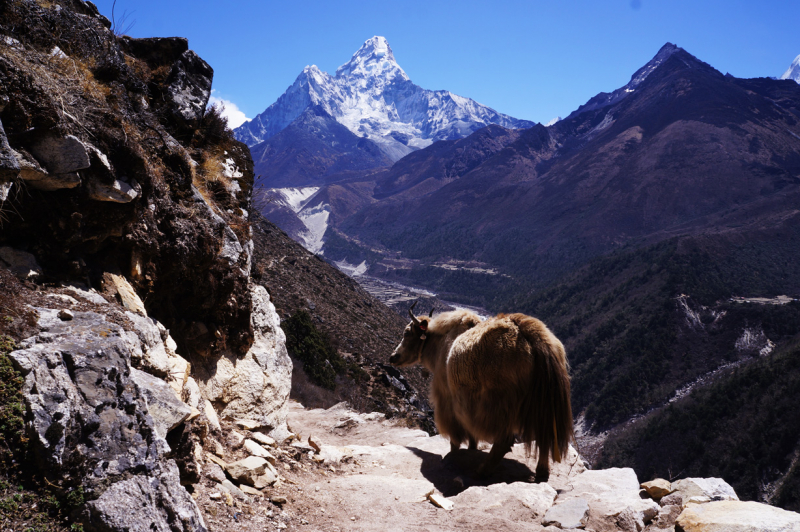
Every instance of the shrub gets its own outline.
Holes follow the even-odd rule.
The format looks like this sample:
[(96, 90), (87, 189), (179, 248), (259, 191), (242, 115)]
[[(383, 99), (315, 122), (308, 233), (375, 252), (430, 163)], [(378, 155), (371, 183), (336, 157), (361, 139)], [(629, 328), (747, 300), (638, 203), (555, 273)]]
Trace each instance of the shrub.
[(292, 357), (302, 363), (305, 372), (313, 383), (330, 390), (334, 389), (336, 385), (336, 376), (346, 370), (346, 364), (344, 360), (332, 346), (327, 336), (316, 328), (309, 313), (301, 310), (297, 312), (288, 319), (282, 322), (281, 326), (287, 336), (286, 343), (287, 349)]

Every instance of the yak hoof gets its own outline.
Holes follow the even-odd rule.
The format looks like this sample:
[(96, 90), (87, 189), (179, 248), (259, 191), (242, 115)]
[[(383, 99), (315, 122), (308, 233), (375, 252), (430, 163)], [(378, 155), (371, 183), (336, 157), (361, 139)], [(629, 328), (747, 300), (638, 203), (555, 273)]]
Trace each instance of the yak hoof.
[(549, 470), (547, 471), (536, 471), (535, 476), (535, 483), (546, 483), (549, 479), (549, 474), (550, 474)]

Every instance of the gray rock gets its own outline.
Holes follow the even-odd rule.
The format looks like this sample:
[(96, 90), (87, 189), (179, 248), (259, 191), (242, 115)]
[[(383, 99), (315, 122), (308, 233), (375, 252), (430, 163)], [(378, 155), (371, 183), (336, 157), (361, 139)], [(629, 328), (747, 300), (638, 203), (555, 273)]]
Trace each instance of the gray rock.
[(275, 446), (275, 440), (267, 435), (260, 432), (251, 432), (251, 438), (262, 445), (271, 446)]
[(678, 517), (676, 525), (685, 532), (800, 532), (800, 514), (752, 501), (725, 500), (698, 504), (689, 504)]
[(244, 440), (244, 446), (247, 452), (251, 455), (264, 458), (271, 462), (275, 461), (274, 457), (263, 447), (261, 445), (250, 439)]
[(678, 517), (681, 513), (682, 509), (680, 505), (666, 505), (661, 508), (657, 517), (653, 521), (654, 525), (660, 528), (668, 528), (674, 526)]
[(136, 184), (132, 179), (132, 185), (122, 180), (115, 180), (111, 183), (102, 183), (95, 181), (91, 182), (88, 186), (89, 197), (97, 201), (101, 201), (119, 203), (128, 203), (134, 200), (139, 195), (135, 188)]
[(49, 191), (73, 188), (77, 187), (82, 181), (79, 175), (75, 172), (56, 174), (51, 173), (41, 166), (38, 161), (23, 150), (14, 151), (20, 170), (19, 176), (27, 185), (40, 190)]
[(542, 524), (545, 526), (557, 526), (563, 529), (583, 528), (587, 524), (589, 509), (588, 503), (585, 499), (579, 498), (573, 498), (563, 503), (557, 504), (551, 507), (546, 511)]
[(213, 69), (192, 50), (186, 50), (174, 64), (167, 80), (168, 88), (168, 94), (172, 101), (170, 111), (172, 116), (179, 124), (192, 127), (198, 124), (204, 113), (210, 96), (213, 76)]
[[(13, 151), (10, 147), (1, 121), (0, 122), (0, 182), (10, 181), (18, 176), (20, 172), (20, 168)], [(5, 202), (5, 196), (1, 199)]]
[(670, 505), (676, 505), (679, 507), (683, 507), (683, 496), (679, 493), (672, 493), (668, 495), (663, 497), (659, 502), (662, 507)]
[(48, 135), (33, 144), (30, 149), (33, 155), (47, 170), (51, 174), (68, 174), (90, 167), (90, 159), (86, 145), (74, 136), (59, 137)]
[(87, 525), (97, 530), (110, 531), (141, 532), (204, 531), (206, 526), (194, 501), (180, 484), (177, 467), (173, 464), (168, 463), (160, 470), (153, 471), (154, 475), (139, 475), (113, 484), (97, 499), (87, 504), (88, 521)]
[(0, 265), (7, 268), (17, 277), (23, 280), (34, 279), (40, 276), (42, 271), (35, 258), (32, 254), (9, 247), (5, 246), (0, 248)]
[(165, 381), (144, 372), (131, 367), (131, 378), (140, 389), (147, 402), (148, 410), (153, 419), (157, 433), (163, 438), (173, 429), (185, 420), (191, 413), (191, 408), (177, 398), (173, 389)]
[(234, 484), (229, 480), (226, 479), (219, 484), (225, 492), (230, 493), (235, 497), (244, 500), (248, 500), (247, 495)]
[(24, 376), (23, 394), (26, 410), (26, 427), (36, 461), (45, 477), (66, 487), (83, 487), (87, 502), (86, 525), (96, 530), (111, 531), (134, 530), (203, 530), (204, 526), (199, 511), (181, 483), (175, 462), (166, 458), (167, 444), (157, 433), (144, 396), (130, 375), (131, 340), (119, 326), (92, 312), (75, 312), (72, 321), (59, 320), (57, 310), (38, 308), (40, 334), (21, 342), (22, 349), (12, 352), (10, 356), (15, 366)]
[(672, 484), (672, 488), (682, 496), (684, 506), (693, 502), (700, 503), (723, 500), (739, 500), (733, 488), (721, 478), (689, 478), (678, 480)]
[(107, 305), (108, 303), (100, 294), (93, 290), (88, 290), (84, 288), (78, 286), (68, 285), (64, 285), (63, 288), (73, 293), (74, 295), (92, 303), (100, 305)]
[(206, 477), (219, 483), (224, 482), (227, 478), (224, 472), (220, 466), (212, 462), (204, 466), (204, 472)]

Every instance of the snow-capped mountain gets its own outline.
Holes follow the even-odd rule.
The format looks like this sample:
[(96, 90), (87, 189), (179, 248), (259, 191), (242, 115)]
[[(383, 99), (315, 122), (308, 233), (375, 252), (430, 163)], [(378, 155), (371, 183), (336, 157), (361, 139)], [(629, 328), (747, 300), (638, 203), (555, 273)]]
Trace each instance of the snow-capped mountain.
[(780, 79), (791, 79), (799, 83), (800, 83), (800, 55), (798, 55), (793, 61), (789, 68), (784, 72)]
[(307, 66), (282, 96), (262, 113), (235, 130), (236, 137), (251, 147), (270, 138), (288, 126), (311, 105), (320, 106), (332, 117), (356, 135), (374, 141), (391, 160), (397, 160), (410, 152), (427, 146), (438, 140), (462, 138), (477, 130), (490, 124), (497, 124), (507, 128), (525, 128), (533, 126), (532, 122), (517, 119), (497, 112), (468, 98), (462, 97), (445, 90), (433, 91), (424, 89), (414, 84), (395, 60), (392, 50), (384, 37), (376, 36), (367, 40), (348, 62), (339, 67), (333, 76), (320, 70), (316, 65)]

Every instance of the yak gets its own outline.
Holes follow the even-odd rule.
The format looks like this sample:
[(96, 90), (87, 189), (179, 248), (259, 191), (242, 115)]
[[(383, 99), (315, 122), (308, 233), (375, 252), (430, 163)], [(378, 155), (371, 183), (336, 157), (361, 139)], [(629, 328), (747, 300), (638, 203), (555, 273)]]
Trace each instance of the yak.
[(470, 449), (476, 449), (478, 441), (491, 442), (492, 446), (488, 457), (478, 468), (477, 474), (483, 478), (493, 471), (518, 438), (525, 444), (526, 455), (530, 456), (535, 442), (538, 457), (535, 475), (535, 482), (546, 482), (549, 477), (549, 457), (559, 463), (575, 437), (570, 400), (569, 369), (563, 345), (543, 323), (535, 318), (521, 314), (504, 314), (482, 321), (474, 313), (461, 310), (420, 317), (413, 315), (414, 303), (409, 311), (412, 320), (406, 328), (401, 342), (388, 361), (398, 367), (421, 364), (432, 373), (431, 398), (434, 408), (434, 418), (438, 431), (451, 441), (451, 452), (457, 451), (466, 440)]

